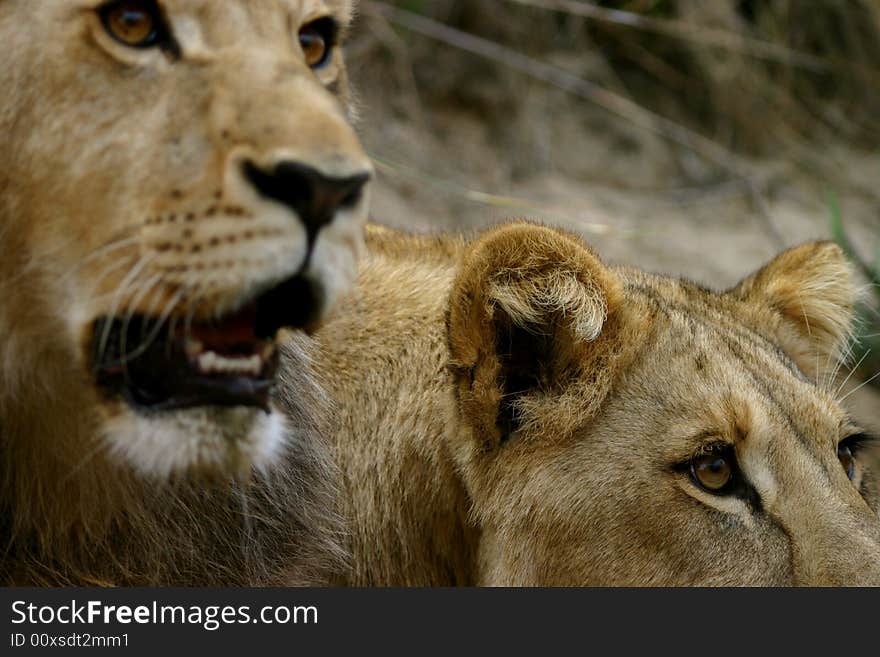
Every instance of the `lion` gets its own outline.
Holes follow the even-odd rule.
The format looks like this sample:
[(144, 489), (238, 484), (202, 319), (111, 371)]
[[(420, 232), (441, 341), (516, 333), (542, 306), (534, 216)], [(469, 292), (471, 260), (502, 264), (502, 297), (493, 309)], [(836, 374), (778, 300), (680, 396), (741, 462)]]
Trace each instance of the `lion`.
[(788, 250), (732, 289), (718, 293), (691, 282), (604, 264), (580, 238), (556, 229), (520, 222), (492, 229), (475, 240), (406, 236), (388, 229), (368, 228), (368, 252), (356, 291), (346, 310), (317, 333), (316, 367), (338, 415), (334, 435), (343, 484), (341, 512), (349, 526), (351, 567), (337, 583), (355, 585), (880, 585), (880, 530), (878, 480), (867, 456), (871, 435), (846, 414), (838, 398), (833, 374), (849, 337), (857, 291), (842, 251), (832, 243), (811, 243)]
[[(314, 330), (354, 281), (361, 251), (372, 167), (352, 126), (353, 113), (341, 47), (353, 14), (352, 0), (0, 0), (2, 161), (0, 165), (0, 443), (0, 581), (19, 584), (289, 584), (321, 582), (341, 558), (339, 518), (333, 513), (335, 472), (321, 422), (326, 398), (315, 382), (308, 352), (288, 347), (284, 363), (276, 346), (281, 329)], [(285, 405), (273, 393), (280, 380), (295, 393)]]

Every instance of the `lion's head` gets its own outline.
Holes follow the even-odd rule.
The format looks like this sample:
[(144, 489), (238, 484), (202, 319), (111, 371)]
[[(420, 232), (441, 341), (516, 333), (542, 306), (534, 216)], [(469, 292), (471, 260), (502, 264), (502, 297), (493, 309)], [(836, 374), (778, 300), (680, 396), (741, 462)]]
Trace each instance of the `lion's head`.
[(847, 416), (840, 402), (832, 372), (848, 336), (856, 293), (844, 257), (835, 245), (819, 243), (791, 249), (730, 291), (718, 295), (691, 283), (606, 266), (575, 236), (521, 223), (490, 232), (470, 248), (453, 287), (447, 324), (462, 430), (452, 437), (450, 447), (472, 503), (472, 516), (480, 528), (479, 569), (484, 584), (880, 584), (880, 530), (877, 475), (860, 452), (871, 438)]
[(275, 336), (282, 327), (313, 327), (354, 280), (372, 168), (348, 120), (347, 82), (340, 44), (351, 18), (352, 0), (0, 0), (0, 29), (5, 59), (0, 74), (0, 132), (4, 140), (0, 167), (0, 334), (0, 404), (5, 436), (67, 444), (77, 459), (105, 448), (142, 473), (164, 476), (198, 467), (223, 472), (272, 462), (282, 440), (282, 421), (269, 396), (276, 377)]

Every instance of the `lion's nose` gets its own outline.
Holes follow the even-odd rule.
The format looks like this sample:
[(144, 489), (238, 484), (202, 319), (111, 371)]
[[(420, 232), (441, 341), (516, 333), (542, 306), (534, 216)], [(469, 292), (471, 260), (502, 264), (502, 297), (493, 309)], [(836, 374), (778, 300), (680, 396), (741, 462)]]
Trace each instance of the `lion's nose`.
[(263, 169), (251, 162), (244, 163), (244, 175), (262, 196), (286, 205), (295, 211), (306, 228), (310, 243), (314, 243), (315, 238), (322, 228), (331, 222), (338, 211), (353, 208), (360, 202), (364, 188), (371, 176), (366, 172), (344, 177), (327, 176), (314, 168), (298, 162), (289, 161), (279, 163), (269, 170)]

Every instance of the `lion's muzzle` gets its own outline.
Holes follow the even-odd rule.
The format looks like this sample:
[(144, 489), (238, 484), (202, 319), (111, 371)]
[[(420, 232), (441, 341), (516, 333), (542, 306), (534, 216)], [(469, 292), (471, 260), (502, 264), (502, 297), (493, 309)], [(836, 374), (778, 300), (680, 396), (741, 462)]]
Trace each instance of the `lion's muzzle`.
[(264, 293), (238, 310), (215, 319), (198, 321), (178, 316), (164, 319), (142, 314), (125, 317), (102, 317), (95, 321), (91, 334), (91, 367), (96, 384), (108, 397), (119, 396), (137, 410), (164, 411), (206, 406), (232, 406), (253, 407), (269, 411), (270, 397), (276, 381), (278, 358), (275, 340), (277, 332), (284, 327), (300, 327), (311, 320), (314, 309), (321, 307), (319, 288), (299, 277), (294, 277)]

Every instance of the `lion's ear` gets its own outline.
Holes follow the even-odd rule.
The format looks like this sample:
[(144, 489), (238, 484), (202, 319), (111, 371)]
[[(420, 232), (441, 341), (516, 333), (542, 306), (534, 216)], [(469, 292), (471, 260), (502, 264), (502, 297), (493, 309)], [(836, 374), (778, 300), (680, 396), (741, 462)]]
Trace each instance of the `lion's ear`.
[(819, 376), (825, 368), (833, 367), (842, 356), (850, 338), (858, 292), (853, 279), (852, 269), (839, 246), (829, 242), (805, 244), (783, 252), (767, 265), (743, 281), (728, 293), (755, 306), (765, 319), (764, 329), (769, 330), (783, 349), (803, 371), (814, 376)]
[[(597, 400), (606, 368), (603, 358), (610, 350), (608, 343), (622, 295), (621, 282), (578, 238), (552, 229), (518, 222), (489, 232), (472, 245), (464, 259), (452, 289), (448, 317), (448, 340), (462, 414), (486, 448), (503, 442), (524, 425), (557, 435), (581, 424), (591, 412), (590, 394)], [(582, 385), (591, 389), (585, 397)]]

